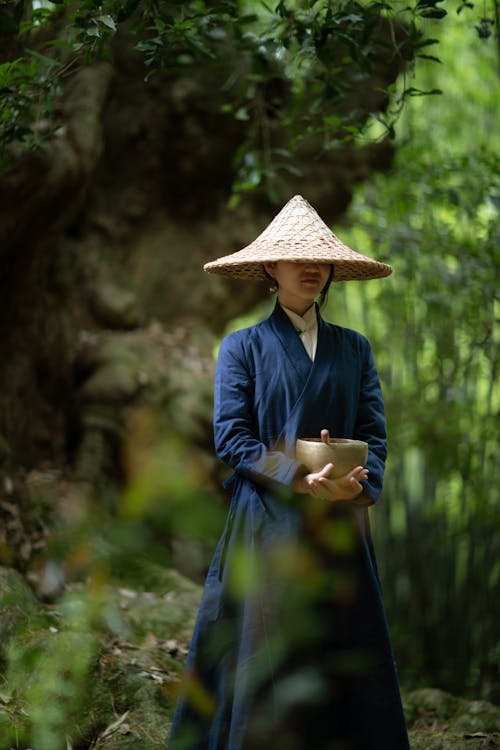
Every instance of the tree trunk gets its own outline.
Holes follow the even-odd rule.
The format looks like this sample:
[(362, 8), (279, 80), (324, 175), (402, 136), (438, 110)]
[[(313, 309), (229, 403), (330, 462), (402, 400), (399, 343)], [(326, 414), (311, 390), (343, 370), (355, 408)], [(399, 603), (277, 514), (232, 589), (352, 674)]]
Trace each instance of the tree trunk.
[[(265, 227), (278, 208), (260, 191), (243, 199), (235, 210), (227, 209), (234, 175), (233, 159), (244, 138), (243, 125), (222, 110), (220, 89), (233, 65), (229, 56), (223, 65), (191, 70), (190, 76), (159, 73), (146, 84), (142, 59), (127, 40), (118, 38), (112, 61), (83, 68), (69, 80), (59, 115), (61, 126), (43, 150), (25, 151), (13, 145), (10, 164), (0, 177), (1, 318), (2, 366), (0, 373), (0, 467), (11, 472), (20, 466), (30, 467), (43, 460), (81, 464), (79, 452), (89, 424), (116, 423), (111, 443), (120, 435), (121, 409), (145, 393), (148, 376), (130, 353), (141, 339), (154, 349), (158, 344), (148, 327), (154, 320), (165, 333), (160, 360), (166, 380), (178, 381), (179, 351), (192, 375), (177, 387), (192, 389), (194, 377), (206, 397), (211, 388), (211, 368), (193, 376), (193, 361), (209, 361), (215, 334), (220, 334), (229, 320), (246, 311), (268, 294), (265, 284), (233, 282), (202, 274), (203, 262), (243, 247)], [(305, 143), (296, 160), (302, 175), (278, 182), (280, 205), (296, 191), (306, 195), (328, 223), (339, 218), (350, 202), (352, 186), (375, 170), (390, 166), (393, 147), (385, 142), (359, 149), (347, 145), (320, 159), (318, 143)], [(350, 96), (349, 104), (370, 112), (387, 104), (380, 90), (399, 72), (393, 67), (377, 71)], [(95, 478), (110, 462), (95, 456)], [(204, 441), (209, 441), (209, 421), (203, 417)], [(199, 408), (196, 399), (189, 405), (195, 414)]]

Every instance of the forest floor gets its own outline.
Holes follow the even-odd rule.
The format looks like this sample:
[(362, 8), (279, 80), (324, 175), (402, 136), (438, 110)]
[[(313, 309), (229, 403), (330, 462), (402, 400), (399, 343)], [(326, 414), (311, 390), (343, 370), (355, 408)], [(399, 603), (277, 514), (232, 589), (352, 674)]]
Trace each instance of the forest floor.
[[(0, 750), (57, 750), (62, 747), (71, 750), (164, 750), (177, 688), (201, 591), (200, 587), (176, 572), (151, 565), (142, 570), (140, 587), (126, 587), (118, 582), (68, 585), (60, 598), (51, 604), (41, 604), (21, 574), (10, 568), (0, 568), (0, 624), (5, 644), (3, 657), (6, 666), (0, 687)], [(482, 750), (500, 748), (500, 708), (485, 701), (466, 701), (439, 690), (426, 688), (404, 694), (404, 701), (413, 750)]]
[[(151, 519), (144, 524), (86, 504), (73, 485), (57, 472), (44, 471), (29, 475), (5, 487), (5, 496), (0, 501), (0, 750), (164, 750), (184, 662), (200, 598), (202, 587), (154, 558), (151, 545)], [(413, 750), (490, 750), (500, 747), (500, 707), (482, 700), (465, 700), (436, 689), (424, 688), (404, 693), (404, 704)], [(163, 532), (154, 527), (164, 549)]]

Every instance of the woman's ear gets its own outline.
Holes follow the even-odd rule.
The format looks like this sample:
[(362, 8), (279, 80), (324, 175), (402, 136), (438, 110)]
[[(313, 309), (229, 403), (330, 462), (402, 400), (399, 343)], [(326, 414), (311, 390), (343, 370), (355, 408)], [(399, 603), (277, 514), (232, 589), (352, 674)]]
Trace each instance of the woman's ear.
[(273, 271), (275, 270), (276, 266), (276, 262), (274, 261), (265, 261), (263, 264), (265, 269), (268, 274), (274, 278)]

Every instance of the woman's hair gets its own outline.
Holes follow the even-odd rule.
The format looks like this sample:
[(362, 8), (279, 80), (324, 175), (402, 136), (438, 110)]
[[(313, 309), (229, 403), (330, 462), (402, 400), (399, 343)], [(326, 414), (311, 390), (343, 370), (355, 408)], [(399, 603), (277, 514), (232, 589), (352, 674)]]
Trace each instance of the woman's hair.
[(262, 265), (262, 270), (266, 278), (270, 283), (271, 285), (269, 291), (272, 292), (276, 291), (278, 287), (278, 283), (266, 270), (264, 265)]
[[(327, 301), (328, 294), (329, 288), (333, 280), (334, 276), (334, 267), (332, 263), (330, 266), (330, 273), (327, 281), (320, 294), (319, 301), (319, 308), (323, 309)], [(277, 280), (272, 277), (266, 270), (264, 266), (262, 266), (263, 272), (267, 279), (271, 284), (270, 291), (274, 291), (278, 289), (278, 284)]]
[(319, 306), (320, 310), (324, 307), (327, 301), (328, 293), (329, 289), (334, 277), (334, 266), (332, 263), (330, 266), (330, 273), (327, 281), (320, 294), (319, 302)]

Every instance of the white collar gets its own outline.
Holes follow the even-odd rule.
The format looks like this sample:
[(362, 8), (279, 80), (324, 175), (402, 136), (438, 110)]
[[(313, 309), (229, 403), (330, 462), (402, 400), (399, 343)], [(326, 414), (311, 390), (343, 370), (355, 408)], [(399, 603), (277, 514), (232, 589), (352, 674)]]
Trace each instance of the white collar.
[(297, 331), (302, 333), (308, 330), (313, 330), (317, 329), (317, 322), (316, 307), (314, 302), (309, 309), (305, 312), (303, 316), (298, 315), (298, 314), (282, 305), (281, 306), (287, 315)]

